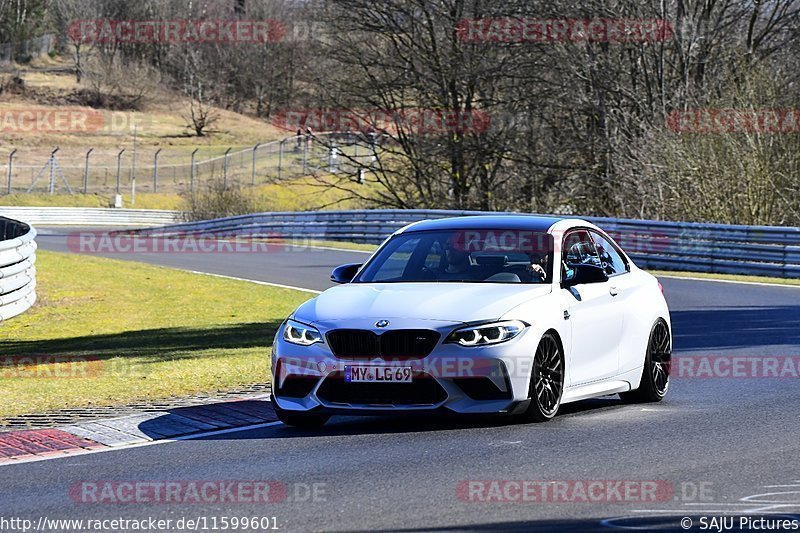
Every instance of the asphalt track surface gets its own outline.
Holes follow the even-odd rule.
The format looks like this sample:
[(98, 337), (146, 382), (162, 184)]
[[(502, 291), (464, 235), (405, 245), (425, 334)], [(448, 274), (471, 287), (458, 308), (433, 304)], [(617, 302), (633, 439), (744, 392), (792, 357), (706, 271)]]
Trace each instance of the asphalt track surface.
[[(701, 517), (744, 514), (800, 518), (800, 379), (793, 377), (736, 378), (719, 371), (709, 378), (674, 377), (667, 400), (655, 405), (627, 406), (612, 397), (567, 405), (553, 422), (542, 425), (515, 425), (503, 419), (383, 418), (335, 418), (321, 430), (303, 431), (279, 425), (195, 439), (0, 468), (0, 518), (154, 518), (275, 517), (281, 531), (341, 531), (362, 530), (425, 531), (578, 531), (651, 528), (681, 531), (681, 518), (692, 517), (692, 531), (701, 531)], [(703, 281), (663, 279), (673, 318), (675, 356), (741, 357), (800, 356), (800, 289)], [(82, 504), (71, 500), (68, 489), (79, 481), (274, 480), (287, 485), (287, 500), (271, 504)], [(366, 254), (299, 248), (260, 254), (147, 254), (116, 257), (186, 269), (321, 290), (329, 286), (330, 268), (341, 263), (362, 261)], [(468, 480), (540, 480), (568, 482), (572, 492), (579, 481), (606, 480), (657, 481), (673, 491), (654, 503), (623, 496), (621, 503), (612, 494), (597, 501), (478, 503), (464, 500), (457, 488)], [(44, 250), (66, 250), (64, 230), (43, 230), (38, 242)], [(306, 488), (318, 484), (317, 498), (306, 498)]]

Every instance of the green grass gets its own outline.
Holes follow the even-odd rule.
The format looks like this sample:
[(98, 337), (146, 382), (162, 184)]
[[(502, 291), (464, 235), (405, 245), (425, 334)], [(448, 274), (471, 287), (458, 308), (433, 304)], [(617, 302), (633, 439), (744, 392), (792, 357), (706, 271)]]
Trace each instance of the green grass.
[(0, 204), (4, 206), (37, 207), (109, 207), (112, 203), (111, 198), (103, 195), (93, 194), (76, 194), (72, 195), (66, 194), (56, 194), (52, 195), (40, 193), (32, 193), (28, 194), (20, 194), (4, 195), (0, 196)]
[[(113, 405), (208, 391), (226, 390), (266, 381), (269, 348), (278, 324), (298, 305), (312, 296), (308, 293), (251, 284), (136, 263), (42, 251), (38, 255), (38, 304), (26, 314), (1, 324), (4, 340), (0, 342), (0, 363), (13, 356), (47, 356), (88, 358), (92, 361), (71, 367), (66, 363), (49, 363), (33, 375), (20, 376), (15, 367), (0, 366), (0, 418), (61, 408), (95, 405)], [(70, 376), (52, 378), (54, 370)], [(87, 376), (72, 377), (75, 368)]]
[[(0, 205), (9, 206), (32, 207), (76, 207), (107, 208), (113, 206), (113, 194), (57, 194), (51, 195), (44, 193), (31, 193), (29, 194), (16, 194), (0, 196)], [(123, 208), (168, 210), (181, 210), (184, 202), (178, 194), (160, 193), (141, 193), (136, 196), (135, 206), (131, 204), (130, 194), (123, 194)]]
[[(281, 182), (244, 188), (245, 192), (252, 197), (258, 211), (306, 211), (322, 209), (360, 209), (365, 207), (363, 202), (348, 198), (347, 192), (322, 186), (317, 179), (306, 177), (285, 180)], [(113, 193), (95, 194), (63, 194), (32, 193), (24, 194), (0, 195), (0, 206), (57, 207), (109, 207), (113, 205)], [(178, 210), (186, 210), (186, 203), (179, 193), (172, 192), (136, 192), (135, 206), (131, 204), (130, 190), (126, 188), (123, 192), (123, 207), (141, 209)]]
[(375, 245), (336, 241), (310, 240), (299, 240), (296, 244), (300, 247), (304, 246), (332, 248), (337, 249), (351, 251), (358, 251), (373, 252), (379, 247)]

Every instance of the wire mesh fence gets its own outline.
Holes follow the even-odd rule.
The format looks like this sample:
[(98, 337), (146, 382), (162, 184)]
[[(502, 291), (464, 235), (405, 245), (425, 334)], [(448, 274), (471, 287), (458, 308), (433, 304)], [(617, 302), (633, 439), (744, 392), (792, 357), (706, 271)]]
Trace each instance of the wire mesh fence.
[(15, 61), (25, 61), (51, 53), (55, 48), (56, 40), (56, 36), (52, 34), (47, 34), (42, 36), (24, 41), (7, 43), (0, 43), (0, 64), (9, 64)]
[(380, 139), (372, 135), (349, 133), (328, 133), (313, 135), (299, 135), (251, 146), (146, 148), (114, 150), (89, 148), (52, 149), (49, 153), (19, 155), (15, 148), (1, 153), (0, 172), (3, 182), (0, 194), (42, 193), (59, 194), (83, 194), (179, 193), (200, 188), (212, 180), (221, 180), (246, 186), (255, 186), (320, 174), (344, 174), (356, 176), (365, 169), (372, 168), (377, 163)]

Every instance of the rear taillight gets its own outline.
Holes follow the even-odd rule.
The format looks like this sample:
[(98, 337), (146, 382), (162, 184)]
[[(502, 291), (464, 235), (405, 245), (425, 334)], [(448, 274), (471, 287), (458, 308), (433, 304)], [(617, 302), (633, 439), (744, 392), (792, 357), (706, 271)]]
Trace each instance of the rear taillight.
[(658, 286), (663, 296), (664, 292), (663, 285), (659, 282), (658, 281)]

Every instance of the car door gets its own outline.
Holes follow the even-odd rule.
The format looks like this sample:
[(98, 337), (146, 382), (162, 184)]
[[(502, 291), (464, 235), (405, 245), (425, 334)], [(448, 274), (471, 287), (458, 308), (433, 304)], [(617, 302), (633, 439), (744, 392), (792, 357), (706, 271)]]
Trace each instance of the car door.
[[(611, 378), (619, 373), (619, 342), (622, 332), (623, 310), (616, 300), (611, 280), (603, 283), (583, 284), (567, 288), (562, 288), (561, 293), (566, 309), (565, 318), (569, 320), (571, 325), (571, 357), (570, 386), (580, 385)], [(602, 267), (602, 261), (599, 256), (592, 237), (588, 230), (576, 230), (565, 234), (562, 246), (562, 280), (566, 278), (572, 267), (577, 264), (590, 264)]]
[(628, 260), (615, 243), (609, 237), (592, 229), (591, 233), (603, 267), (609, 277), (609, 291), (614, 297), (615, 305), (622, 310), (622, 330), (619, 340), (619, 368), (621, 373), (635, 369), (641, 366), (642, 360), (642, 347), (646, 341), (642, 336), (642, 332), (636, 330), (637, 319), (631, 315), (641, 309), (641, 305), (637, 305), (641, 298), (640, 287), (636, 277), (630, 273), (630, 265)]

